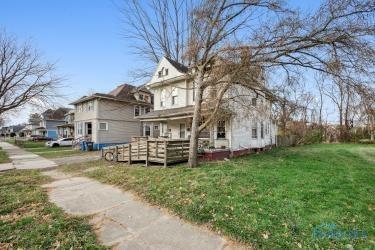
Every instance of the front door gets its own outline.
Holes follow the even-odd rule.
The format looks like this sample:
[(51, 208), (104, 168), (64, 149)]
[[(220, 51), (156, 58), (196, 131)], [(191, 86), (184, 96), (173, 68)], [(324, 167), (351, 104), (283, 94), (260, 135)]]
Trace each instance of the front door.
[(159, 128), (160, 124), (158, 123), (154, 123), (153, 126), (153, 137), (158, 138), (160, 135), (160, 126)]

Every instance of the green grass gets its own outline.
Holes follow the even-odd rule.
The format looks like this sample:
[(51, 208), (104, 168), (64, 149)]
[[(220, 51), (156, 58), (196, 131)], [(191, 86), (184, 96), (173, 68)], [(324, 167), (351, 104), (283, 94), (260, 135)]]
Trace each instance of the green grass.
[(1, 146), (0, 148), (0, 164), (3, 163), (7, 163), (11, 162), (6, 152), (2, 150)]
[[(195, 169), (190, 169), (182, 165), (172, 168), (149, 168), (120, 165), (108, 168), (108, 163), (100, 162), (96, 164), (97, 169), (84, 174), (106, 183), (117, 185), (125, 190), (134, 190), (143, 198), (153, 204), (168, 208), (172, 212), (188, 220), (205, 225), (234, 239), (258, 248), (274, 249), (279, 248), (344, 248), (349, 247), (375, 249), (375, 218), (374, 214), (375, 206), (374, 196), (375, 190), (375, 145), (335, 144), (337, 145), (314, 145), (291, 148), (279, 148), (263, 154), (248, 156), (225, 162), (206, 163)], [(365, 231), (366, 237), (351, 238), (347, 237), (332, 239), (319, 239), (313, 236), (314, 228), (324, 224), (324, 230), (332, 224), (336, 224), (336, 232), (347, 232), (356, 230)], [(65, 167), (65, 171), (79, 171), (96, 165), (92, 163)]]
[(34, 153), (46, 158), (55, 158), (68, 156), (85, 154), (86, 152), (78, 150), (72, 149), (72, 147), (46, 147), (45, 144), (46, 142), (23, 141), (19, 144), (15, 144), (14, 140), (13, 140), (8, 141), (8, 142), (16, 145), (26, 150), (27, 151)]
[(0, 249), (75, 249), (80, 248), (89, 249), (99, 249), (103, 248), (96, 242), (96, 238), (90, 226), (85, 218), (79, 217), (73, 217), (65, 215), (61, 209), (48, 201), (47, 195), (40, 186), (48, 181), (49, 178), (41, 175), (39, 171), (13, 171), (1, 174), (0, 179)]
[(37, 154), (46, 158), (55, 158), (67, 156), (78, 155), (86, 154), (89, 153), (84, 151), (73, 149), (70, 147), (35, 147), (33, 148), (26, 148), (24, 149), (28, 151)]

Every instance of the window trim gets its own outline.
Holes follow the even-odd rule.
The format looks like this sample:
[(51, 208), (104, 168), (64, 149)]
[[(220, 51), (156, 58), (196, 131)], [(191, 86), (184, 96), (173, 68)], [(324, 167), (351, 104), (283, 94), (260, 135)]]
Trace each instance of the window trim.
[[(108, 127), (108, 122), (99, 122), (98, 126), (98, 130), (101, 131), (108, 131), (109, 130)], [(106, 124), (106, 128), (105, 129), (101, 129), (101, 125), (100, 127), (101, 124)]]

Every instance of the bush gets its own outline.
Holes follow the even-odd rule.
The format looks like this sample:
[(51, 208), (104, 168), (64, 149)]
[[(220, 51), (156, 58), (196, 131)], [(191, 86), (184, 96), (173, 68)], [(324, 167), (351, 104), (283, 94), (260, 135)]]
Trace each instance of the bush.
[(360, 144), (375, 144), (375, 140), (366, 139), (362, 139), (358, 141)]
[(322, 140), (322, 135), (321, 131), (317, 129), (313, 129), (308, 131), (307, 132), (303, 139), (303, 143), (306, 144), (313, 144), (320, 143)]

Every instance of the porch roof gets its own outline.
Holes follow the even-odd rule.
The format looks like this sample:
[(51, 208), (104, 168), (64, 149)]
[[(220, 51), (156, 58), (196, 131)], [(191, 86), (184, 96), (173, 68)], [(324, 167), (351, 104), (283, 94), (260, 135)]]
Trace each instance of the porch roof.
[(56, 127), (61, 128), (74, 128), (74, 124), (65, 124), (61, 125), (57, 125)]
[(184, 118), (191, 117), (193, 116), (194, 106), (190, 105), (185, 107), (176, 108), (161, 110), (157, 110), (140, 116), (137, 118), (143, 121), (153, 121), (169, 119), (174, 118), (174, 119), (179, 118)]
[(35, 128), (35, 130), (46, 130), (46, 128), (44, 127), (39, 127)]

